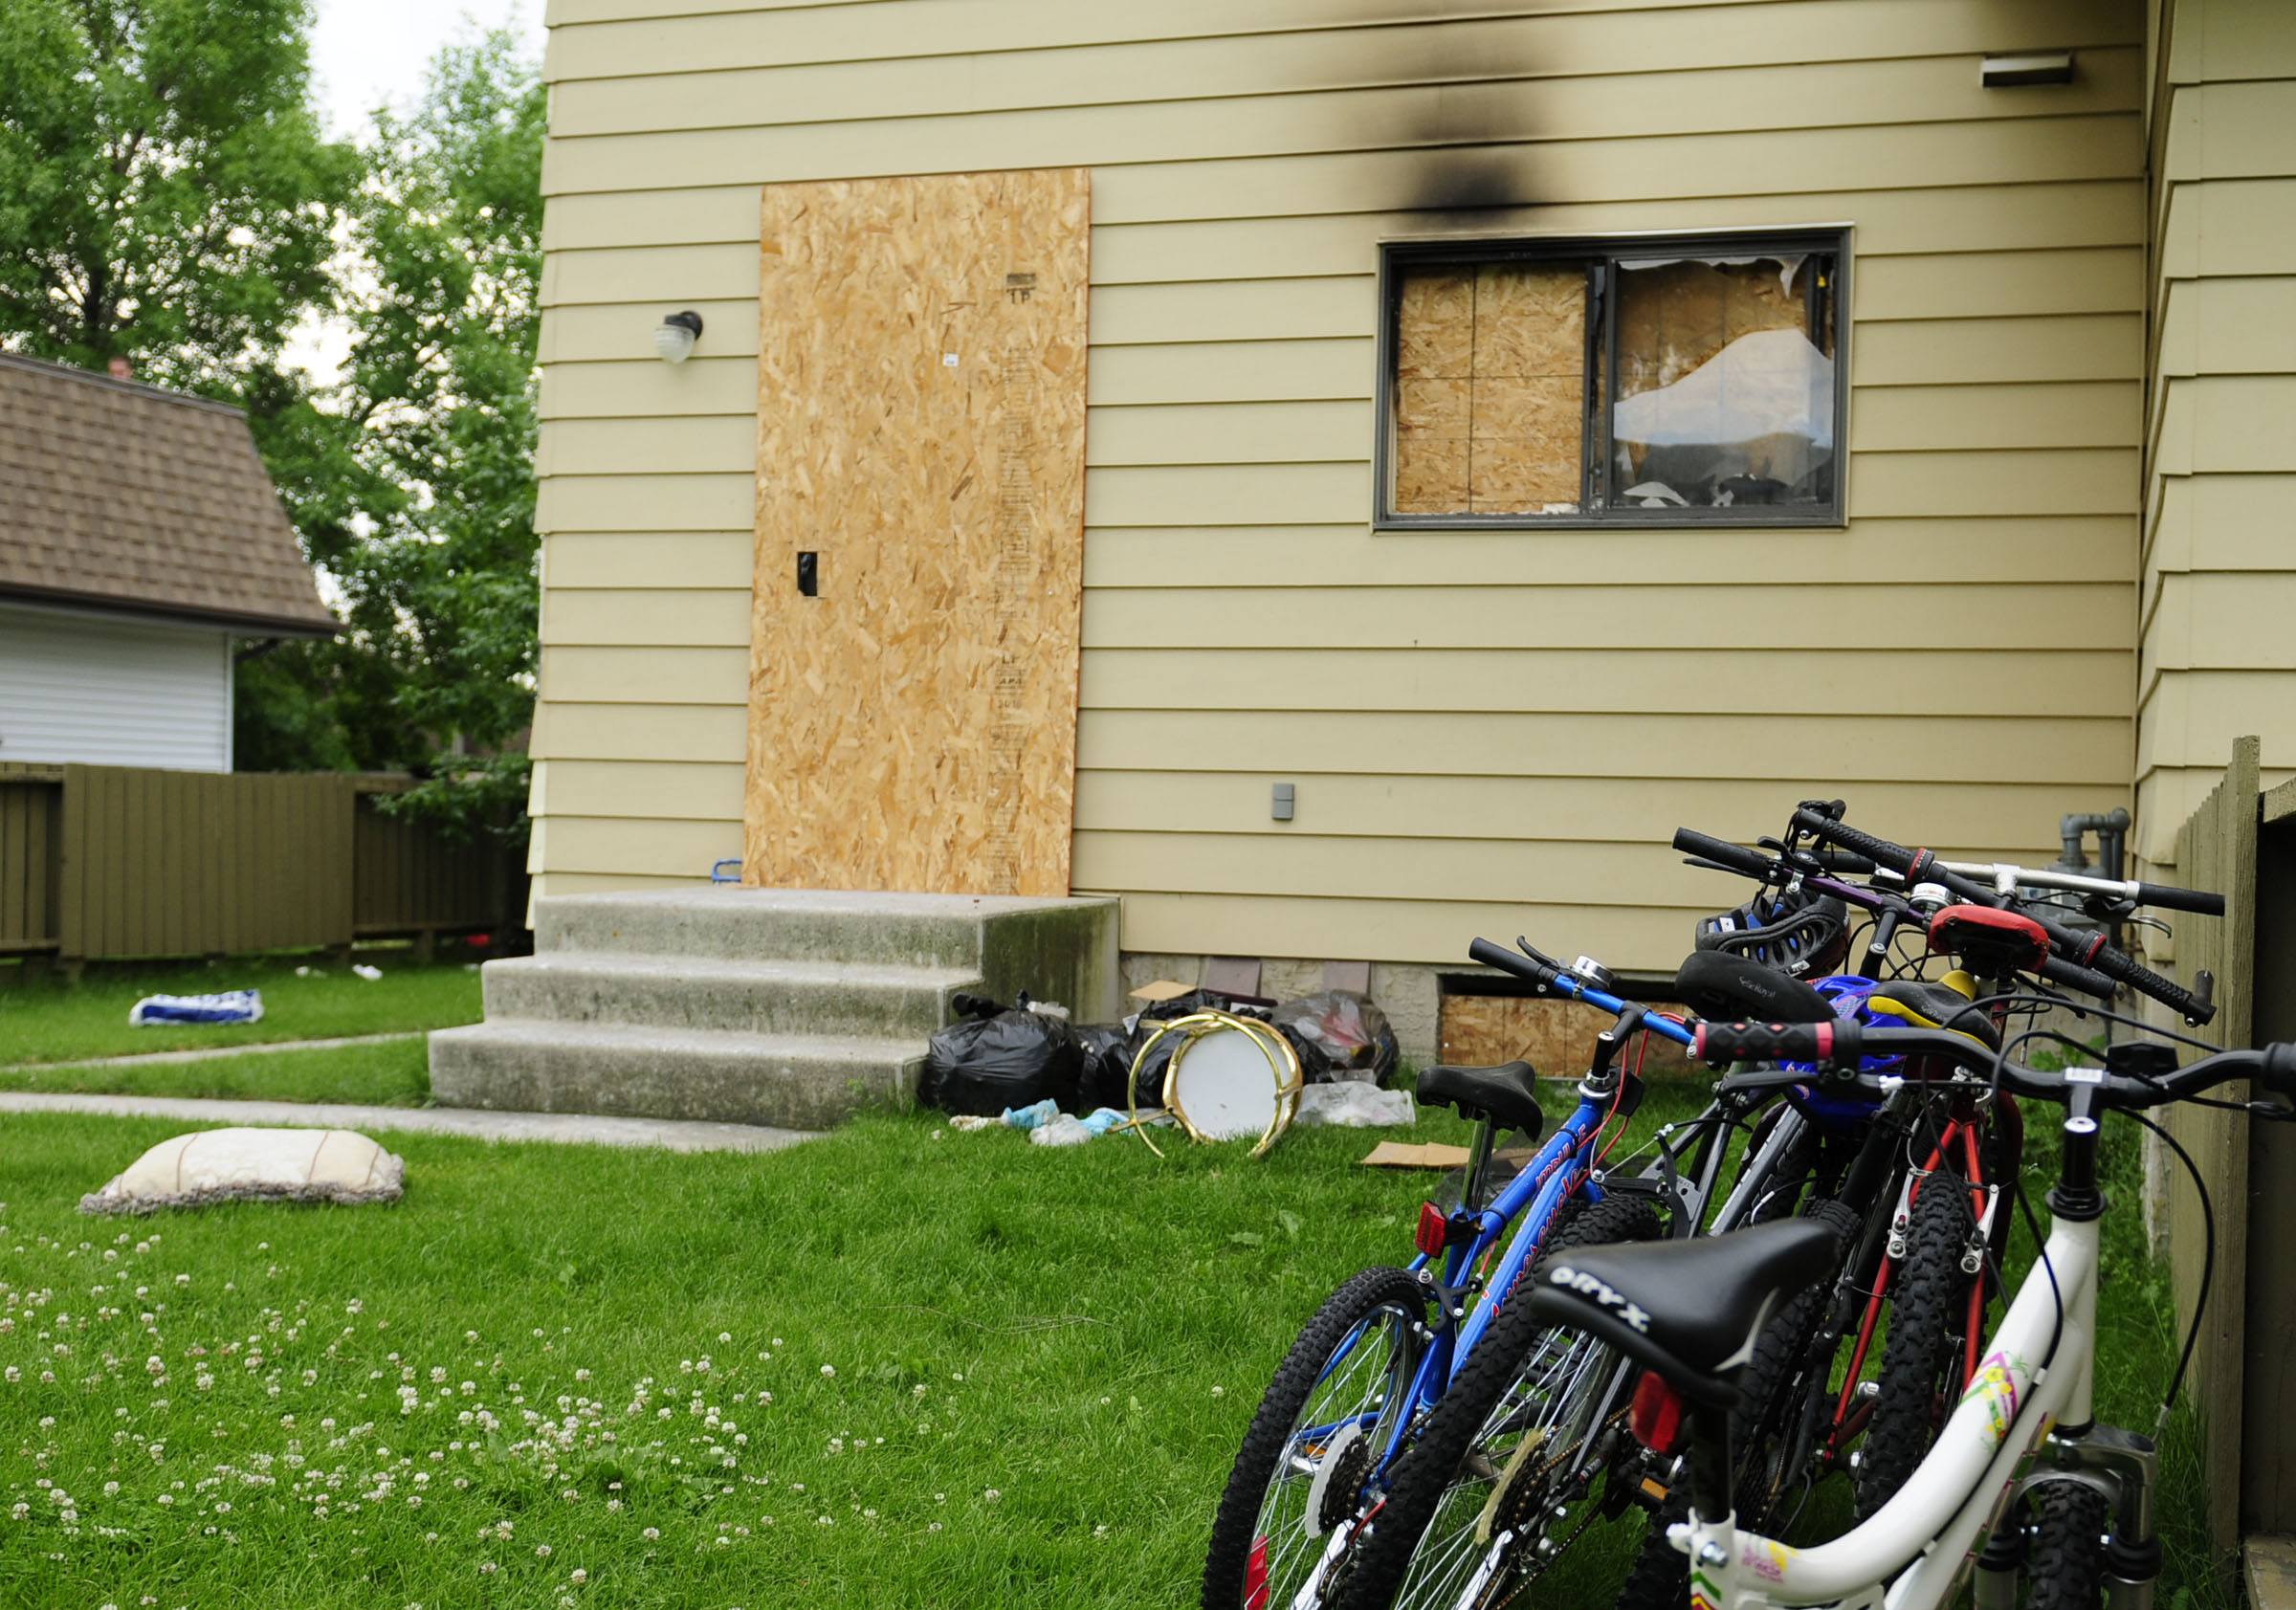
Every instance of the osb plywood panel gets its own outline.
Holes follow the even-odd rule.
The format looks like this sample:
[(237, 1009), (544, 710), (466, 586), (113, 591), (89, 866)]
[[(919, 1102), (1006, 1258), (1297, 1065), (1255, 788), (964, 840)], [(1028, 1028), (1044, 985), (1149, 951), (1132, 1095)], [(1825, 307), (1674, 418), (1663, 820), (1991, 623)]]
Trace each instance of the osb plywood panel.
[(1575, 508), (1579, 495), (1582, 384), (1585, 334), (1585, 269), (1578, 264), (1499, 263), (1406, 269), (1400, 284), (1397, 339), (1395, 507), (1399, 513), (1501, 513)]
[[(1599, 1034), (1606, 1026), (1605, 1018), (1574, 1002), (1532, 998), (1446, 994), (1442, 999), (1439, 1015), (1439, 1045), (1444, 1062), (1470, 1066), (1493, 1066), (1519, 1058), (1528, 1060), (1540, 1075), (1574, 1078), (1587, 1071)], [(1651, 1035), (1646, 1055), (1632, 1043), (1626, 1048), (1627, 1067), (1639, 1056), (1645, 1076), (1687, 1075), (1694, 1068), (1686, 1051), (1673, 1043)], [(1675, 1005), (1659, 1009), (1680, 1011)]]
[[(763, 188), (756, 536), (743, 876), (751, 885), (1049, 895), (1068, 893), (1079, 641), (1090, 181), (1082, 168), (768, 186)], [(818, 554), (818, 597), (798, 592), (799, 554)]]

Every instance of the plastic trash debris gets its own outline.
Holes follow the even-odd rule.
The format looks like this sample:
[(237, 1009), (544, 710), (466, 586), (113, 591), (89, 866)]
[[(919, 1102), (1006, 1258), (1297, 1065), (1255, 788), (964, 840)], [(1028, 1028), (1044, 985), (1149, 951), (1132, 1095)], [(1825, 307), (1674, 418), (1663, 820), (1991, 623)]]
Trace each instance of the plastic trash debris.
[(1093, 1136), (1101, 1136), (1129, 1122), (1126, 1114), (1107, 1107), (1102, 1107), (1085, 1115), (1080, 1121)]
[(218, 993), (187, 996), (156, 995), (142, 999), (131, 1007), (130, 1026), (143, 1026), (165, 1024), (238, 1024), (261, 1021), (263, 1010), (259, 990), (240, 990)]
[(1004, 1126), (1003, 1118), (978, 1114), (960, 1114), (950, 1116), (946, 1123), (946, 1128), (962, 1133), (972, 1133)]
[(379, 967), (362, 963), (354, 963), (351, 968), (352, 972), (361, 979), (370, 981), (379, 981), (384, 975)]
[(1049, 1122), (1032, 1129), (1027, 1138), (1031, 1144), (1050, 1146), (1070, 1146), (1082, 1144), (1094, 1138), (1094, 1134), (1084, 1122), (1072, 1116), (1061, 1114)]
[(1284, 1003), (1270, 1014), (1270, 1021), (1299, 1053), (1306, 1077), (1311, 1084), (1333, 1079), (1370, 1080), (1384, 1086), (1400, 1062), (1400, 1048), (1386, 1015), (1369, 997), (1352, 991), (1328, 990)]
[(323, 973), (306, 964), (297, 966), (294, 970), (295, 976), (298, 978), (309, 978), (315, 976), (324, 976)]
[(1057, 1102), (1049, 1097), (1024, 1108), (1006, 1109), (1002, 1115), (1002, 1121), (1007, 1126), (1025, 1131), (1038, 1129), (1062, 1117)]
[(1417, 1120), (1412, 1093), (1402, 1089), (1384, 1090), (1360, 1079), (1339, 1079), (1324, 1084), (1307, 1086), (1301, 1092), (1294, 1121), (1301, 1124), (1344, 1127), (1410, 1126)]

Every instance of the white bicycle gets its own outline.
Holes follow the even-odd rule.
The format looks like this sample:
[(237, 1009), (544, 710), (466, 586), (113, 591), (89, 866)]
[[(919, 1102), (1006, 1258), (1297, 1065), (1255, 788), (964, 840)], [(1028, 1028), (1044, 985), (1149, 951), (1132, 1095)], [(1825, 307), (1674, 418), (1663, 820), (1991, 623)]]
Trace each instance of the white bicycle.
[[(2047, 1073), (2001, 1064), (2000, 1088), (2064, 1105), (2061, 1176), (2046, 1199), (2054, 1221), (2045, 1244), (1985, 1348), (1982, 1367), (1909, 1481), (1870, 1518), (1828, 1543), (1800, 1549), (1736, 1527), (1732, 1512), (1731, 1413), (1741, 1370), (1772, 1312), (1834, 1266), (1834, 1232), (1811, 1220), (1790, 1220), (1704, 1240), (1581, 1248), (1542, 1267), (1531, 1312), (1605, 1342), (1644, 1369), (1630, 1415), (1635, 1437), (1663, 1457), (1679, 1453), (1691, 1516), (1669, 1536), (1689, 1555), (1691, 1610), (1763, 1610), (1790, 1605), (1923, 1610), (1947, 1603), (1972, 1569), (1977, 1610), (2014, 1606), (2020, 1571), (2031, 1584), (2028, 1606), (2093, 1607), (2104, 1591), (2115, 1610), (2146, 1610), (2161, 1562), (2151, 1500), (2157, 1460), (2147, 1437), (2094, 1423), (2091, 1411), (2099, 1233), (2105, 1200), (2097, 1185), (2099, 1117), (2197, 1097), (2226, 1082), (2250, 1077), (2279, 1100), (2246, 1104), (2258, 1116), (2296, 1117), (2296, 1044), (2212, 1054), (2178, 1070), (2165, 1048), (2144, 1044), (2108, 1054), (2109, 1067)], [(1892, 1083), (1856, 1072), (1862, 1055), (1966, 1051), (1938, 1030), (1831, 1025), (1706, 1025), (1699, 1052), (1711, 1060), (1816, 1062), (1843, 1082)]]

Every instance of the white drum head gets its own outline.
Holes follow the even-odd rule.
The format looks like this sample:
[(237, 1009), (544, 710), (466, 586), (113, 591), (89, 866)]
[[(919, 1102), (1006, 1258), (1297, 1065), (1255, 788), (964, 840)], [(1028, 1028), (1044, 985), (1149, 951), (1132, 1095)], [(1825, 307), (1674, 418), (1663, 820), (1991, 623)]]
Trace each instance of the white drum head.
[(1173, 1056), (1165, 1085), (1166, 1104), (1194, 1131), (1206, 1139), (1261, 1138), (1275, 1125), (1282, 1099), (1282, 1065), (1254, 1032), (1239, 1026), (1213, 1026), (1191, 1037)]

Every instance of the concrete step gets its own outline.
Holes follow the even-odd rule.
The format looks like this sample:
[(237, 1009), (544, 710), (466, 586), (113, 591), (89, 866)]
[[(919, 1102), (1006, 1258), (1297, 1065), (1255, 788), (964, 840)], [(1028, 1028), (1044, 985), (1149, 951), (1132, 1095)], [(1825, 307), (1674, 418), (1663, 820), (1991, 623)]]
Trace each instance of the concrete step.
[(537, 951), (628, 952), (742, 959), (765, 957), (920, 967), (970, 967), (981, 962), (982, 919), (987, 916), (1063, 902), (888, 893), (707, 888), (663, 892), (554, 896), (537, 902)]
[(921, 1051), (927, 1038), (950, 1019), (949, 999), (960, 991), (981, 988), (979, 974), (963, 968), (899, 967), (818, 960), (739, 960), (554, 950), (525, 958), (489, 961), (482, 972), (488, 1018), (634, 1025), (755, 1034), (853, 1036), (898, 1040)]
[(515, 1111), (618, 1114), (822, 1129), (866, 1107), (903, 1104), (913, 1099), (923, 1041), (744, 1033), (637, 1026), (502, 1019), (431, 1034), (430, 1057), (433, 1095), (441, 1105)]

